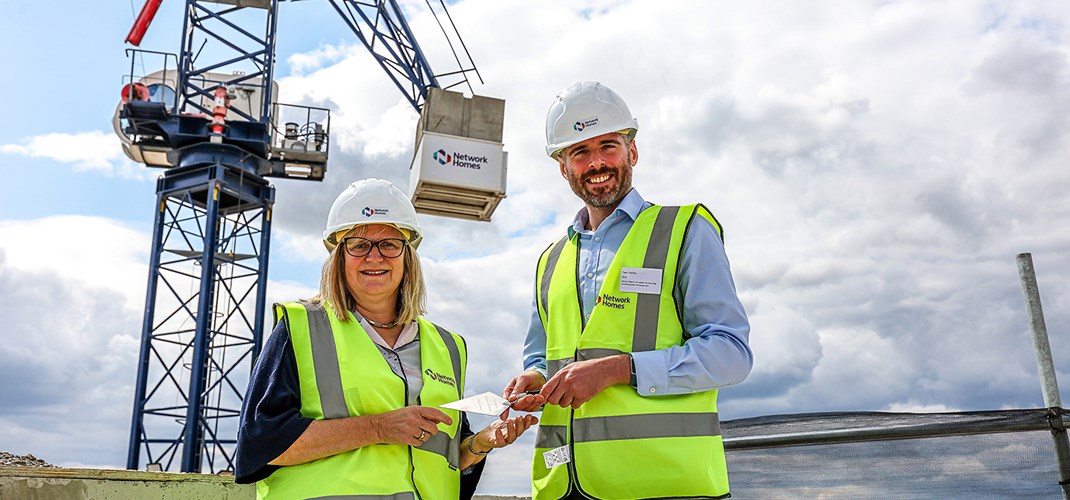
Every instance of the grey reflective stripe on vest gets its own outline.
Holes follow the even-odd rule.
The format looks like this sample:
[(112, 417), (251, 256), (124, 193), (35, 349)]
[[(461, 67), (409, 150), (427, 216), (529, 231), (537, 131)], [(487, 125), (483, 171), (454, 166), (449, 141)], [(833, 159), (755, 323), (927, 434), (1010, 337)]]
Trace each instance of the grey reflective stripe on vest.
[(542, 425), (540, 424), (536, 439), (535, 448), (557, 448), (567, 444), (567, 426), (559, 425)]
[(329, 496), (315, 497), (311, 500), (415, 500), (415, 494), (412, 492), (400, 492), (400, 493), (384, 495), (333, 495)]
[(622, 351), (608, 348), (587, 348), (585, 349), (579, 349), (576, 354), (576, 360), (583, 361), (597, 359), (622, 354)]
[(430, 437), (417, 448), (421, 450), (437, 454), (445, 458), (450, 465), (455, 468), (459, 468), (460, 460), (460, 442), (461, 440), (459, 426), (458, 431), (454, 437), (450, 438), (446, 432), (439, 432)]
[[(418, 447), (418, 449), (438, 454), (444, 457), (452, 467), (459, 468), (460, 462), (460, 443), (461, 439), (459, 427), (453, 439), (443, 432), (439, 432), (432, 436)], [(463, 398), (460, 351), (456, 342), (451, 333), (436, 324), (432, 323), (446, 346), (450, 356), (458, 398)]]
[(459, 400), (463, 397), (463, 391), (461, 387), (462, 380), (461, 373), (461, 362), (459, 349), (456, 342), (451, 333), (436, 324), (432, 323), (441, 337), (448, 350), (453, 368), (454, 378)]
[(549, 307), (548, 302), (550, 282), (553, 273), (564, 247), (565, 243), (569, 240), (567, 236), (557, 242), (550, 251), (543, 274), (541, 283), (540, 292), (541, 303), (545, 311), (547, 319), (549, 316)]
[(575, 361), (583, 361), (602, 358), (620, 354), (624, 352), (615, 349), (605, 348), (589, 348), (578, 350), (575, 357), (566, 358), (554, 360), (547, 360), (547, 365), (548, 377), (551, 377), (567, 365)]
[[(636, 302), (635, 321), (633, 331), (632, 352), (650, 351), (655, 349), (656, 344), (661, 294), (652, 294), (638, 293)], [(668, 253), (675, 219), (680, 209), (678, 206), (666, 206), (661, 208), (655, 220), (644, 260), (643, 267), (664, 270)], [(663, 276), (663, 280), (676, 278)]]
[(325, 419), (334, 419), (348, 417), (349, 413), (342, 386), (337, 350), (326, 309), (319, 305), (301, 302), (305, 308), (309, 324), (309, 331), (315, 376), (323, 414)]
[(573, 439), (575, 443), (598, 441), (653, 438), (720, 436), (718, 413), (712, 412), (706, 413), (664, 413), (584, 418), (573, 420)]
[(576, 360), (573, 356), (568, 358), (558, 359), (551, 359), (546, 361), (547, 367), (547, 376), (548, 378), (552, 377), (565, 366)]

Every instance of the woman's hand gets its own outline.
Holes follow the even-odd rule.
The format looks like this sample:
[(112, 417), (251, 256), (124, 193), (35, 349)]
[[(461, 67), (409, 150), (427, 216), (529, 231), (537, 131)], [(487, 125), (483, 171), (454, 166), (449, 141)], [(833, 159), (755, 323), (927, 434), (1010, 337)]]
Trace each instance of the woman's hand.
[(483, 459), (487, 452), (493, 449), (503, 447), (512, 443), (532, 425), (539, 421), (534, 415), (524, 415), (517, 417), (495, 421), (479, 432), (462, 442), (461, 451), (461, 468), (464, 469), (469, 467)]
[(296, 441), (284, 452), (270, 462), (271, 465), (287, 466), (300, 464), (370, 445), (381, 443), (418, 446), (438, 432), (437, 423), (452, 424), (451, 418), (440, 410), (429, 407), (407, 407), (381, 414), (356, 416), (334, 419), (314, 420)]
[(501, 420), (497, 420), (493, 422), (474, 436), (472, 446), (474, 450), (482, 452), (497, 448), (501, 448), (511, 444), (530, 427), (538, 422), (538, 418), (529, 414)]
[(383, 443), (413, 446), (419, 446), (431, 437), (439, 432), (437, 424), (444, 423), (448, 425), (452, 424), (452, 419), (443, 412), (435, 408), (422, 406), (410, 406), (377, 415), (375, 420), (376, 434), (379, 442)]

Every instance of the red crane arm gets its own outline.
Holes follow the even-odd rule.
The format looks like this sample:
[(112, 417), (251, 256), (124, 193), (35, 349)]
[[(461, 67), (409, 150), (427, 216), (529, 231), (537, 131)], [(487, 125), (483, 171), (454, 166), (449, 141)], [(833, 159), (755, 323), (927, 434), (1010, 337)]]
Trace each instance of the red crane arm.
[(148, 27), (151, 23), (162, 1), (163, 0), (147, 0), (130, 31), (125, 41), (134, 45), (139, 46)]

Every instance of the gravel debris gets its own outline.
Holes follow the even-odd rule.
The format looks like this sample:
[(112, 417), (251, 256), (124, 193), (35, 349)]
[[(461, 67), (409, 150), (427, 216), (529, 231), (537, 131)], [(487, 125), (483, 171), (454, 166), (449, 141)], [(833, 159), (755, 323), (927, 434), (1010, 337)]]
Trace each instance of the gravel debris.
[(30, 454), (20, 456), (6, 452), (0, 451), (0, 467), (58, 467), (43, 460), (37, 458)]

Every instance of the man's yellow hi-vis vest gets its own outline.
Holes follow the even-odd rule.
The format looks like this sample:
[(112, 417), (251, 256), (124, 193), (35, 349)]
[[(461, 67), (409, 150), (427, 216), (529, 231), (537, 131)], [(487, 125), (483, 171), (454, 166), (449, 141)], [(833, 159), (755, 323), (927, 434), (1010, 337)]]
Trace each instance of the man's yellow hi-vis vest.
[[(685, 497), (715, 498), (729, 495), (725, 458), (716, 405), (717, 390), (691, 394), (641, 397), (631, 385), (613, 385), (576, 410), (546, 404), (540, 423), (533, 465), (533, 495), (536, 500), (561, 498), (575, 489), (591, 497), (601, 499)], [(721, 226), (703, 205), (692, 205), (680, 207), (653, 206), (641, 211), (609, 267), (588, 323), (583, 327), (578, 287), (578, 237), (564, 238), (546, 250), (540, 258), (536, 278), (537, 306), (547, 337), (547, 367), (549, 377), (571, 362), (682, 345), (685, 340), (673, 293), (685, 233), (695, 216), (708, 219), (720, 234)], [(621, 292), (621, 269), (660, 269), (660, 293)], [(571, 462), (547, 469), (543, 453), (567, 445)], [(655, 289), (657, 282), (647, 282), (645, 290)]]
[[(348, 322), (340, 322), (329, 306), (306, 303), (285, 303), (275, 305), (276, 321), (286, 321), (298, 366), (302, 415), (316, 420), (385, 413), (406, 406), (407, 382), (395, 374), (358, 320), (350, 312)], [(452, 418), (453, 425), (439, 424), (439, 432), (419, 447), (375, 444), (300, 465), (282, 467), (257, 484), (258, 498), (289, 499), (321, 497), (375, 499), (457, 498), (459, 494), (460, 416), (456, 410), (440, 409)], [(463, 339), (425, 320), (419, 319), (419, 331), (423, 384), (418, 400), (421, 405), (433, 407), (462, 398), (465, 377), (466, 349)]]

